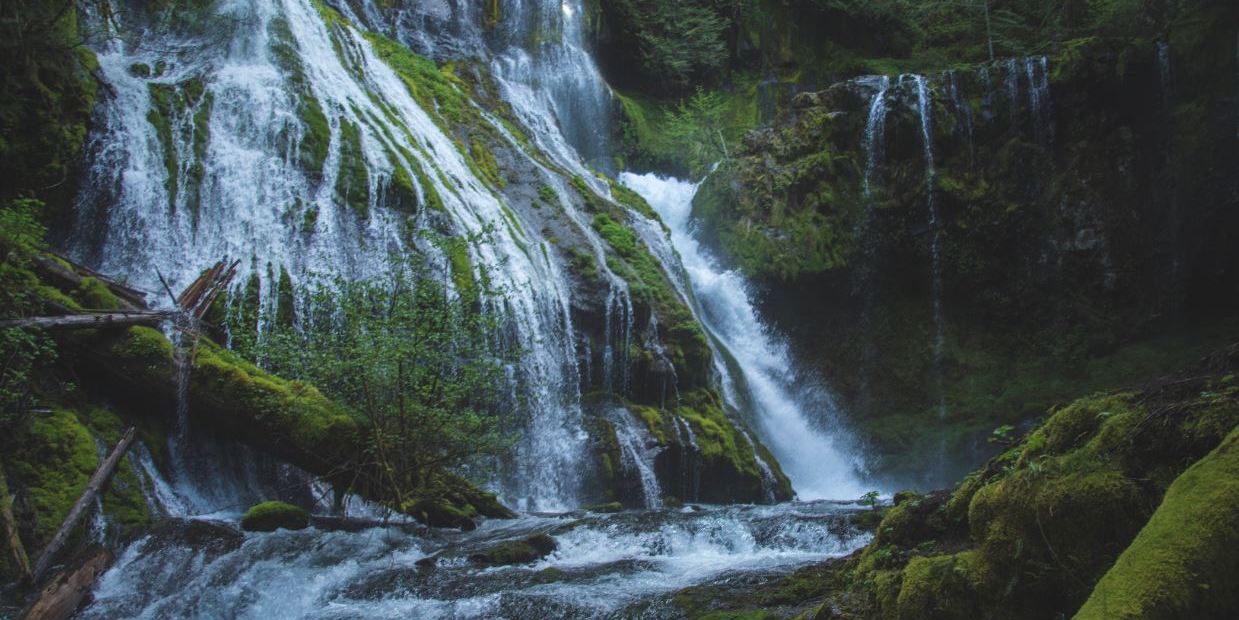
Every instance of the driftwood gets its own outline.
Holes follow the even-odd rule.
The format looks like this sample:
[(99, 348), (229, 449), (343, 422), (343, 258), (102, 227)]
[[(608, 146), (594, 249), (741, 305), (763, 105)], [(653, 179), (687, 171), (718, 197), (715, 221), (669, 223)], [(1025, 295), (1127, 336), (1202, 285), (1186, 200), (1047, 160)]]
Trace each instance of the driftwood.
[(103, 547), (98, 547), (86, 553), (72, 568), (60, 573), (46, 585), (35, 600), (18, 616), (19, 620), (68, 620), (83, 603), (90, 592), (96, 579), (112, 565), (113, 553)]
[(89, 314), (75, 314), (56, 316), (26, 318), (0, 321), (0, 329), (11, 328), (31, 328), (49, 330), (84, 329), (141, 325), (156, 325), (174, 317), (177, 313), (173, 311), (132, 311), (124, 312)]
[(87, 486), (62, 523), (59, 529), (44, 549), (33, 569), (32, 577), (37, 584), (49, 568), (54, 557), (67, 540), (78, 522), (92, 504), (96, 496), (111, 476), (117, 465), (132, 444), (136, 436), (136, 428), (131, 426), (123, 435), (118, 444), (102, 463), (91, 478)]

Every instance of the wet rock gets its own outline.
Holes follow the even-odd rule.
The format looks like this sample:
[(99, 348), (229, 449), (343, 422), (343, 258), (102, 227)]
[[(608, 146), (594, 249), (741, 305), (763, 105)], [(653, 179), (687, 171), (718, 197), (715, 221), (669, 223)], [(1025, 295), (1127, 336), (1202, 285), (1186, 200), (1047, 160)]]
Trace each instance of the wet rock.
[(558, 546), (554, 538), (545, 534), (537, 534), (521, 540), (503, 542), (476, 553), (470, 555), (469, 560), (476, 564), (487, 566), (499, 566), (531, 563), (548, 555), (556, 550)]

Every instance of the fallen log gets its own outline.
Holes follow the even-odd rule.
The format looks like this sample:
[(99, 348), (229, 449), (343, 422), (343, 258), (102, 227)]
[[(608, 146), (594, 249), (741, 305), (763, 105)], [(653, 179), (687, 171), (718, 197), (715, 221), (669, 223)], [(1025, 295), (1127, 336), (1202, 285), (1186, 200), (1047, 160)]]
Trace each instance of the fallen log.
[(91, 478), (82, 494), (69, 512), (59, 529), (43, 550), (32, 571), (33, 582), (37, 584), (49, 568), (56, 554), (68, 539), (75, 526), (93, 503), (96, 496), (111, 476), (116, 467), (135, 439), (136, 427), (130, 426), (113, 450), (102, 463)]
[(33, 602), (19, 615), (18, 620), (66, 620), (72, 616), (83, 603), (90, 592), (96, 579), (112, 565), (113, 555), (108, 549), (100, 547), (90, 551), (70, 569), (63, 571), (48, 583)]
[(4, 542), (0, 542), (0, 549), (7, 546), (12, 564), (22, 578), (29, 578), (31, 571), (28, 558), (25, 551), (24, 546), (20, 538), (16, 520), (12, 511), (13, 497), (9, 492), (4, 472), (0, 469), (0, 520), (3, 530), (0, 534), (4, 536)]
[(113, 327), (125, 327), (135, 325), (157, 325), (176, 316), (176, 311), (132, 311), (94, 314), (77, 314), (56, 316), (34, 317), (0, 321), (0, 329), (13, 328), (26, 328), (50, 330), (85, 329)]
[(39, 272), (47, 279), (57, 281), (61, 287), (69, 289), (77, 287), (85, 278), (93, 278), (98, 280), (106, 286), (110, 292), (130, 307), (123, 309), (128, 310), (139, 310), (147, 308), (146, 293), (137, 289), (121, 284), (112, 279), (86, 267), (71, 262), (59, 256), (34, 256), (34, 263)]

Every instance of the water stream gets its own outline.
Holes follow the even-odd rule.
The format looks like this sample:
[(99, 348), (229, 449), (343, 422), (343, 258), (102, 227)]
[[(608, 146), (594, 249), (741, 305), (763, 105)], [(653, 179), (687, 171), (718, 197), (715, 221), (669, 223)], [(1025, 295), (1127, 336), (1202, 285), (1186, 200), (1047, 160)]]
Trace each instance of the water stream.
[[(583, 44), (581, 2), (529, 0), (507, 3), (498, 29), (482, 32), (476, 6), (393, 12), (370, 0), (335, 4), (344, 19), (328, 19), (314, 0), (242, 0), (212, 6), (220, 27), (210, 45), (189, 35), (143, 32), (141, 41), (117, 36), (96, 51), (110, 95), (102, 101), (89, 143), (76, 224), (66, 244), (76, 257), (107, 272), (132, 274), (132, 285), (159, 291), (158, 272), (176, 289), (223, 256), (242, 257), (238, 284), (256, 274), (265, 315), (278, 304), (273, 275), (286, 272), (293, 283), (380, 276), (393, 268), (391, 255), (437, 251), (409, 239), (405, 227), (428, 227), (424, 208), (409, 217), (387, 200), (397, 176), (413, 179), (418, 203), (435, 193), (444, 205), (436, 225), (487, 239), (469, 246), (470, 258), (505, 295), (483, 298), (483, 308), (503, 320), (504, 344), (521, 353), (509, 387), (526, 420), (513, 456), (496, 479), (503, 501), (526, 514), (513, 522), (490, 521), (468, 535), (406, 525), (373, 524), (358, 531), (337, 531), (321, 523), (301, 533), (241, 534), (233, 529), (242, 509), (258, 501), (282, 497), (333, 514), (327, 488), (302, 472), (244, 449), (185, 434), (189, 410), (181, 408), (169, 466), (140, 446), (133, 461), (149, 504), (169, 519), (123, 550), (83, 617), (508, 617), (660, 615), (677, 589), (739, 573), (756, 578), (849, 552), (867, 540), (848, 525), (847, 513), (859, 507), (826, 502), (754, 506), (665, 508), (654, 464), (662, 446), (624, 409), (612, 412), (624, 468), (639, 482), (647, 509), (600, 517), (566, 512), (580, 507), (588, 461), (580, 391), (592, 375), (572, 322), (572, 280), (554, 257), (553, 241), (528, 215), (507, 207), (378, 53), (362, 27), (384, 32), (426, 53), (470, 55), (487, 61), (502, 94), (544, 158), (515, 147), (554, 193), (565, 220), (591, 245), (607, 292), (601, 386), (621, 397), (630, 391), (630, 345), (638, 338), (659, 353), (657, 318), (638, 326), (627, 284), (607, 267), (604, 244), (571, 199), (563, 171), (580, 176), (603, 196), (610, 191), (585, 165), (609, 160), (610, 93)], [(712, 335), (725, 398), (778, 459), (801, 500), (855, 498), (869, 490), (859, 476), (865, 465), (839, 425), (839, 412), (825, 383), (798, 370), (780, 337), (765, 328), (743, 277), (720, 268), (692, 236), (689, 212), (695, 185), (674, 180), (624, 174), (668, 224), (633, 213), (632, 224)], [(531, 567), (481, 568), (466, 560), (472, 549), (537, 532), (551, 533), (560, 548)], [(313, 137), (305, 106), (318, 107), (331, 145), (317, 168), (305, 164)], [(774, 470), (750, 439), (770, 499), (776, 484)], [(352, 497), (344, 510), (367, 519), (387, 516)], [(698, 445), (691, 425), (676, 418), (675, 431), (685, 446)], [(695, 497), (704, 480), (684, 466), (686, 497)], [(364, 170), (364, 189), (345, 176), (348, 157)], [(674, 368), (664, 375), (663, 399), (676, 397)], [(416, 564), (431, 555), (443, 556), (433, 572)], [(365, 191), (364, 210), (340, 197)], [(502, 123), (483, 113), (501, 135), (519, 147)], [(455, 27), (428, 34), (427, 23)]]
[(866, 491), (858, 473), (865, 468), (840, 425), (838, 408), (832, 395), (820, 381), (799, 371), (783, 340), (766, 326), (754, 304), (749, 287), (741, 274), (722, 268), (708, 250), (697, 241), (692, 232), (691, 205), (698, 186), (686, 181), (624, 172), (619, 180), (644, 196), (671, 230), (671, 240), (681, 259), (697, 303), (698, 316), (712, 337), (735, 361), (747, 389), (743, 394), (724, 388), (724, 394), (738, 410), (750, 412), (760, 436), (779, 461), (801, 499), (858, 497)]

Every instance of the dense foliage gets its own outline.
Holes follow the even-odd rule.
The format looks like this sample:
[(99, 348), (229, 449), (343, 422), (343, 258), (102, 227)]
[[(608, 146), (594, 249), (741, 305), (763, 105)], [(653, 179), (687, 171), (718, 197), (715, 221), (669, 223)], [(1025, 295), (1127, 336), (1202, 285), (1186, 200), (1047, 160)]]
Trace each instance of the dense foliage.
[(504, 444), (497, 408), (501, 398), (502, 367), (489, 346), (497, 328), (493, 320), (475, 310), (469, 300), (460, 296), (421, 259), (411, 258), (400, 263), (405, 267), (388, 278), (356, 281), (340, 280), (304, 290), (304, 309), (296, 325), (279, 321), (251, 347), (257, 358), (279, 375), (315, 384), (328, 397), (349, 405), (362, 415), (367, 428), (363, 470), (376, 472), (377, 484), (394, 493), (396, 506), (409, 501), (434, 473), (498, 453)]
[[(43, 249), (45, 230), (35, 217), (41, 204), (32, 200), (17, 200), (0, 209), (0, 320), (22, 317), (34, 313), (40, 306), (32, 293), (38, 282), (31, 271), (31, 262), (36, 253)], [(55, 360), (55, 347), (49, 338), (41, 333), (15, 328), (0, 329), (0, 447), (23, 427), (34, 398), (33, 386), (35, 372)]]

